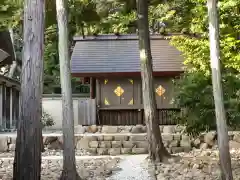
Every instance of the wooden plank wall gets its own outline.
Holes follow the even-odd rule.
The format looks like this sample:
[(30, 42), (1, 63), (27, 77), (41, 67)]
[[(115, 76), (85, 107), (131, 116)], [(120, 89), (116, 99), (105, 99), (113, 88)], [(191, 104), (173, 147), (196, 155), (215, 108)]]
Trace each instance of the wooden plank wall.
[(99, 123), (97, 124), (104, 125), (129, 125), (144, 124), (143, 119), (143, 115), (142, 111), (134, 110), (100, 110), (99, 113)]
[[(77, 98), (78, 105), (77, 106), (77, 118), (78, 118), (75, 125), (96, 125), (94, 124), (101, 125), (128, 125), (145, 124), (144, 119), (143, 109), (142, 108), (138, 109), (139, 108), (131, 109), (97, 109), (96, 101), (97, 100), (88, 98), (84, 98), (78, 97), (80, 98)], [(171, 116), (172, 111), (173, 112), (177, 112), (180, 110), (178, 109), (159, 109), (158, 111), (159, 121), (159, 125), (170, 125), (178, 123), (176, 122), (175, 122)], [(51, 102), (51, 99), (47, 100)]]
[[(145, 124), (144, 115), (144, 111), (142, 110), (100, 110), (99, 113), (99, 125), (128, 125)], [(172, 118), (172, 113), (179, 113), (180, 111), (180, 109), (175, 109), (171, 108), (173, 109), (158, 109), (158, 117), (159, 125), (174, 125), (178, 123), (179, 122), (175, 121), (173, 117)]]
[[(131, 78), (108, 78), (110, 79), (99, 78), (97, 81), (97, 93), (96, 93), (98, 112), (98, 119), (97, 123), (100, 125), (128, 125), (145, 124), (143, 106), (142, 101), (141, 82), (141, 78), (133, 78), (132, 80), (132, 84), (128, 82)], [(163, 88), (162, 94), (160, 95), (156, 92), (156, 97), (159, 121), (159, 125), (172, 125), (177, 124), (171, 115), (174, 112), (178, 112), (181, 110), (177, 108), (171, 102), (173, 95), (173, 85), (171, 77), (159, 77), (154, 79), (155, 92), (159, 87)], [(124, 90), (123, 94), (119, 96), (114, 95), (114, 90), (119, 84)], [(128, 104), (128, 103), (132, 96), (133, 104)], [(107, 97), (107, 105), (105, 100)]]
[(97, 113), (96, 106), (96, 101), (95, 99), (91, 99), (87, 98), (85, 99), (81, 98), (83, 99), (79, 99), (78, 104), (78, 124), (81, 125), (93, 125), (97, 123), (96, 120), (96, 111)]

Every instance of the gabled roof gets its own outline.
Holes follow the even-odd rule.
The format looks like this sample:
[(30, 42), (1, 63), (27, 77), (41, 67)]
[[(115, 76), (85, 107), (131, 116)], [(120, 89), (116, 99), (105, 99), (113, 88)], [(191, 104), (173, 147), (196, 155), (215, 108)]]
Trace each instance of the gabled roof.
[(10, 35), (9, 31), (0, 31), (0, 66), (3, 65), (7, 64), (11, 64), (15, 57), (14, 56), (14, 51), (13, 46)]
[[(89, 75), (109, 73), (131, 73), (140, 72), (140, 62), (138, 40), (138, 36), (135, 34), (127, 35), (122, 35), (118, 36), (114, 35), (109, 35), (87, 36), (85, 38), (79, 37), (73, 38), (76, 42), (73, 51), (71, 59), (71, 71), (73, 75), (82, 75), (87, 74)], [(151, 35), (151, 47), (153, 62), (153, 72), (183, 72), (183, 66), (182, 64), (183, 60), (179, 51), (174, 47), (169, 44), (169, 37), (164, 36), (160, 35)]]

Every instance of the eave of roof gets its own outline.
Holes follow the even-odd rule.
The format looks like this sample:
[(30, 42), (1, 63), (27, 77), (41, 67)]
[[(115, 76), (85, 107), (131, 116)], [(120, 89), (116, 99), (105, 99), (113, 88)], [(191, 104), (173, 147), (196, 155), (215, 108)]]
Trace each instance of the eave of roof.
[(10, 55), (7, 58), (0, 62), (0, 65), (11, 64), (13, 63), (11, 62), (15, 60), (14, 53), (13, 45), (11, 39), (9, 31), (0, 31), (0, 49), (4, 51)]
[[(98, 78), (115, 77), (141, 77), (141, 72), (118, 72), (104, 73), (100, 73), (92, 72), (94, 73), (88, 72), (90, 73), (86, 73), (82, 72), (84, 73), (71, 73), (73, 77), (94, 77)], [(185, 71), (165, 71), (163, 72), (153, 72), (153, 76), (156, 77), (176, 77), (183, 73)]]
[[(95, 35), (87, 36), (77, 36), (72, 39), (75, 41), (100, 41), (105, 40), (103, 41), (110, 40), (136, 40), (138, 39), (138, 35), (136, 34), (121, 34), (117, 35), (113, 34), (100, 34), (102, 35), (98, 35), (94, 36)], [(170, 39), (172, 36), (183, 35), (178, 33), (173, 33), (171, 34), (164, 35), (160, 34), (150, 34), (150, 38), (152, 39), (161, 40), (166, 39)]]
[(0, 84), (4, 84), (9, 87), (16, 87), (16, 89), (20, 89), (20, 82), (19, 81), (12, 78), (6, 77), (8, 76), (0, 75)]

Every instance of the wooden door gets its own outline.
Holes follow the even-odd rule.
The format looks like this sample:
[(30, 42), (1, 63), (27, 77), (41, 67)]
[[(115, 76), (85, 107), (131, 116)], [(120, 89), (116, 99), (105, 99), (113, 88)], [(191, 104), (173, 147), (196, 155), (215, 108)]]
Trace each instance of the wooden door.
[[(101, 79), (101, 106), (116, 106), (120, 105), (120, 96), (116, 96), (116, 93), (114, 91), (119, 82), (107, 79), (103, 79), (102, 81)], [(118, 90), (120, 91), (119, 88)]]
[(134, 103), (134, 80), (130, 79), (123, 79), (121, 82), (121, 87), (123, 88), (124, 92), (121, 96), (121, 99), (120, 104), (123, 106), (133, 105)]
[(173, 97), (173, 86), (172, 79), (170, 78), (155, 78), (154, 83), (155, 90), (156, 96), (157, 107), (161, 109), (170, 108), (172, 107), (171, 101)]
[(134, 81), (131, 79), (124, 79), (118, 78), (120, 79), (105, 79), (101, 81), (101, 105), (104, 106), (125, 106), (132, 105), (134, 102)]

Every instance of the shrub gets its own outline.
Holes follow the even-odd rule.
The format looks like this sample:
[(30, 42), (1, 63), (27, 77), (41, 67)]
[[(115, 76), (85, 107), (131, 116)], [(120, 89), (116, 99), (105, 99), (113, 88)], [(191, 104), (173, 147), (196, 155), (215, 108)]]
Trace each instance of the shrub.
[[(215, 111), (214, 101), (212, 88), (211, 81), (211, 76), (205, 74), (200, 72), (196, 72), (192, 73), (185, 73), (180, 80), (175, 81), (175, 103), (179, 105), (183, 109), (183, 113), (180, 115), (175, 115), (175, 117), (179, 123), (186, 126), (186, 132), (194, 136), (198, 135), (202, 131), (216, 130)], [(227, 122), (228, 126), (234, 129), (238, 128), (240, 125), (240, 79), (237, 74), (231, 73), (223, 74), (223, 79), (222, 83), (223, 87), (224, 105), (225, 106)]]
[(53, 119), (51, 115), (50, 115), (46, 112), (43, 110), (42, 117), (41, 119), (43, 127), (47, 127), (52, 126), (55, 124)]

